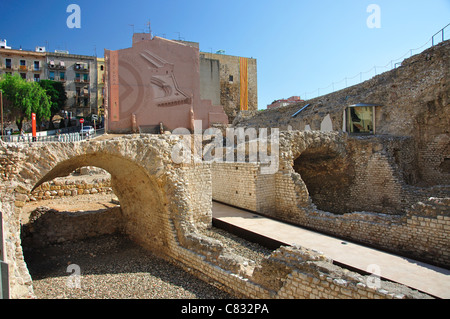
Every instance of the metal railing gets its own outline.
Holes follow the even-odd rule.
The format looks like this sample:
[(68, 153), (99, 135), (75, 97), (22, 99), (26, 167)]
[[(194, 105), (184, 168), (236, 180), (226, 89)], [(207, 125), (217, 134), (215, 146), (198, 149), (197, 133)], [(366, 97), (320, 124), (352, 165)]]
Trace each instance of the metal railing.
[(445, 37), (449, 32), (445, 33), (445, 31), (450, 25), (450, 23), (444, 27), (433, 35), (427, 42), (420, 47), (413, 49), (411, 49), (399, 58), (389, 61), (386, 65), (382, 66), (376, 65), (369, 70), (355, 74), (353, 77), (346, 77), (338, 82), (333, 82), (326, 87), (320, 88), (309, 92), (305, 92), (303, 96), (304, 101), (312, 98), (331, 93), (363, 82), (379, 74), (396, 68), (401, 65), (404, 59), (412, 56), (421, 52), (426, 48), (432, 47), (449, 39)]
[(42, 136), (36, 136), (34, 139), (31, 134), (27, 134), (23, 136), (18, 135), (6, 136), (2, 137), (3, 142), (16, 143), (28, 143), (37, 142), (41, 143), (50, 142), (59, 142), (63, 143), (76, 142), (93, 139), (104, 134), (105, 132), (104, 128), (96, 130), (94, 134), (90, 135), (82, 134), (78, 131), (74, 132), (69, 132), (61, 134)]
[(445, 40), (445, 32), (444, 32), (446, 28), (450, 26), (450, 23), (447, 25), (435, 34), (433, 35), (431, 39), (432, 41), (432, 46), (434, 46), (436, 44), (434, 39), (437, 35), (441, 34), (441, 41), (437, 43), (444, 42)]

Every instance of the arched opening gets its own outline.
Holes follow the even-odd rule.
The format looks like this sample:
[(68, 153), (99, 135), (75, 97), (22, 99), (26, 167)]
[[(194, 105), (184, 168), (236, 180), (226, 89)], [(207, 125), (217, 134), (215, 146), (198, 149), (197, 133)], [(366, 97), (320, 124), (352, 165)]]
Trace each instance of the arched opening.
[[(120, 208), (111, 207), (113, 210), (95, 208), (91, 210), (85, 207), (83, 196), (78, 194), (66, 196), (62, 199), (72, 206), (82, 206), (84, 211), (78, 213), (71, 207), (68, 213), (61, 208), (57, 211), (41, 209), (33, 218), (42, 215), (40, 224), (34, 224), (35, 232), (43, 244), (52, 243), (32, 251), (33, 255), (28, 254), (27, 241), (21, 240), (25, 261), (30, 267), (38, 261), (39, 267), (50, 267), (38, 275), (40, 291), (47, 289), (41, 285), (43, 277), (51, 277), (53, 289), (58, 289), (58, 279), (65, 281), (60, 284), (66, 288), (66, 282), (70, 277), (69, 265), (80, 268), (86, 284), (90, 283), (90, 276), (115, 276), (124, 271), (129, 271), (126, 276), (132, 276), (133, 272), (145, 271), (145, 263), (150, 262), (166, 269), (171, 268), (160, 259), (160, 253), (167, 249), (164, 217), (165, 195), (155, 176), (149, 174), (147, 170), (127, 158), (101, 154), (89, 154), (74, 157), (59, 163), (37, 182), (33, 190), (46, 183), (57, 180), (61, 183), (68, 175), (72, 175), (75, 170), (89, 166), (102, 169), (109, 173), (113, 192), (120, 202)], [(76, 185), (63, 183), (58, 190), (76, 190)], [(128, 262), (138, 264), (134, 270), (129, 269)], [(74, 294), (66, 297), (81, 298), (75, 288)], [(29, 269), (32, 279), (38, 273)], [(172, 268), (167, 273), (180, 271)], [(96, 267), (92, 268), (94, 259)], [(94, 195), (91, 188), (90, 196)], [(95, 298), (95, 294), (88, 296)]]
[[(31, 251), (27, 250), (26, 241), (22, 241), (25, 261), (32, 277), (35, 295), (39, 298), (67, 298), (72, 299), (95, 298), (180, 298), (185, 299), (231, 298), (228, 294), (209, 284), (162, 258), (160, 253), (168, 249), (165, 222), (165, 198), (162, 187), (153, 175), (149, 175), (146, 170), (128, 159), (111, 155), (94, 154), (71, 158), (58, 164), (35, 185), (34, 189), (47, 182), (57, 180), (62, 183), (78, 167), (100, 167), (109, 173), (114, 194), (119, 199), (121, 212), (96, 210), (80, 212), (63, 212), (41, 207), (41, 224), (35, 223), (36, 231), (50, 232), (46, 234), (40, 234), (43, 243), (53, 242)], [(66, 200), (74, 202), (83, 202), (82, 195), (68, 196)], [(105, 232), (95, 231), (102, 227)]]
[(80, 167), (93, 166), (103, 169), (109, 173), (111, 177), (111, 186), (121, 205), (121, 209), (125, 219), (125, 232), (131, 236), (135, 240), (146, 246), (148, 245), (151, 249), (159, 250), (165, 245), (166, 241), (164, 237), (162, 220), (161, 215), (164, 209), (165, 199), (162, 188), (158, 184), (155, 176), (150, 175), (145, 169), (129, 159), (122, 157), (109, 154), (99, 153), (94, 153), (73, 157), (58, 164), (39, 181), (33, 189), (35, 189), (42, 184), (55, 178), (67, 176)]
[(347, 157), (327, 147), (307, 148), (294, 162), (294, 169), (301, 177), (307, 188), (312, 201), (318, 209), (337, 214), (344, 214), (352, 211), (352, 205), (350, 201), (350, 189), (353, 182), (353, 175), (352, 168)]

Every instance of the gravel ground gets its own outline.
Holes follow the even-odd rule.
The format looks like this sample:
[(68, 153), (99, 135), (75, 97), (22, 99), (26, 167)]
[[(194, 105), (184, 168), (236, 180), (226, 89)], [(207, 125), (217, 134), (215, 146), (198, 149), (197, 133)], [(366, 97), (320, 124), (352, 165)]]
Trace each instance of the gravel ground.
[[(24, 246), (24, 255), (32, 278), (35, 295), (40, 299), (226, 299), (235, 297), (228, 294), (186, 272), (180, 268), (152, 254), (121, 235), (109, 235), (84, 240), (80, 242), (71, 242), (38, 249), (28, 250)], [(215, 238), (220, 240), (237, 253), (257, 262), (272, 251), (248, 242), (221, 230), (214, 228), (207, 233)], [(76, 283), (73, 272), (67, 271), (70, 264), (78, 265), (81, 273), (79, 280), (80, 288), (72, 288), (68, 285), (68, 281)]]

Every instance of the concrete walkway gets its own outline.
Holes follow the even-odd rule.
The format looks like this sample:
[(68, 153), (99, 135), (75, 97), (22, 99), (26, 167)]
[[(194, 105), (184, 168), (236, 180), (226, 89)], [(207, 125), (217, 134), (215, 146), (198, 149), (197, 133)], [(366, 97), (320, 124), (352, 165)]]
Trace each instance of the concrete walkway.
[(378, 265), (380, 277), (405, 285), (417, 290), (425, 292), (438, 298), (450, 299), (450, 270), (441, 268), (407, 258), (395, 255), (336, 238), (267, 218), (256, 214), (219, 203), (213, 201), (213, 220), (227, 227), (248, 231), (273, 240), (285, 245), (291, 245), (296, 244), (303, 247), (319, 251), (336, 262), (364, 271), (374, 272), (374, 268), (369, 268), (370, 265)]

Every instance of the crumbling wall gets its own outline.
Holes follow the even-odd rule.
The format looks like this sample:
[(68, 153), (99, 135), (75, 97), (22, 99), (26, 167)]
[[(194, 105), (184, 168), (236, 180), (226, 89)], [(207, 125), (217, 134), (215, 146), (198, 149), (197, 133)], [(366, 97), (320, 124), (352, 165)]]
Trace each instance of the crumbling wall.
[(115, 207), (98, 211), (80, 212), (70, 212), (58, 211), (44, 207), (39, 207), (30, 214), (29, 222), (21, 226), (21, 235), (22, 245), (28, 248), (45, 246), (68, 241), (78, 241), (86, 238), (99, 236), (109, 234), (122, 233), (124, 221), (122, 212), (120, 207)]
[[(246, 298), (316, 298), (314, 287), (319, 283), (325, 287), (330, 280), (344, 284), (342, 274), (346, 271), (322, 271), (332, 266), (330, 261), (316, 259), (314, 253), (297, 248), (282, 248), (274, 252), (271, 259), (251, 267), (249, 261), (233, 252), (221, 242), (205, 235), (200, 231), (202, 227), (208, 227), (209, 209), (211, 202), (210, 165), (189, 164), (177, 165), (170, 160), (171, 146), (177, 143), (177, 137), (149, 136), (142, 135), (137, 138), (129, 137), (104, 141), (90, 141), (67, 144), (51, 143), (46, 144), (38, 143), (22, 145), (1, 144), (0, 161), (7, 164), (1, 167), (0, 195), (2, 199), (0, 209), (4, 218), (7, 262), (10, 269), (9, 283), (12, 298), (22, 298), (33, 297), (32, 281), (24, 260), (20, 232), (21, 201), (36, 187), (59, 176), (64, 176), (81, 166), (94, 166), (101, 167), (111, 173), (111, 185), (121, 204), (120, 212), (113, 213), (114, 218), (101, 226), (110, 225), (103, 231), (111, 231), (116, 227), (146, 248), (178, 264), (187, 270), (225, 290)], [(405, 287), (399, 284), (385, 289), (382, 282), (380, 286), (371, 288), (356, 284), (359, 289), (352, 292), (352, 298), (429, 298), (429, 296), (410, 290), (405, 293), (400, 293)], [(67, 215), (63, 217), (50, 214), (49, 219), (59, 224), (66, 219), (76, 218), (77, 229), (91, 220), (98, 224), (105, 222), (106, 215), (79, 214), (75, 217)], [(53, 240), (59, 236), (91, 236), (103, 228), (94, 231), (92, 226), (80, 234), (52, 232), (47, 226), (43, 241)], [(347, 298), (348, 294), (334, 290), (324, 291), (321, 297)], [(270, 273), (267, 269), (280, 269), (270, 281), (260, 274)], [(311, 293), (300, 292), (297, 288), (299, 282), (307, 290), (311, 288)], [(319, 270), (315, 265), (316, 260), (325, 263)], [(311, 281), (303, 278), (317, 278)], [(203, 185), (190, 185), (199, 183)]]
[(90, 182), (83, 180), (54, 180), (44, 183), (34, 190), (26, 199), (26, 201), (33, 201), (50, 199), (55, 198), (60, 198), (66, 196), (88, 195), (95, 194), (111, 194), (112, 190), (110, 178), (106, 178), (97, 179)]
[[(213, 198), (227, 204), (251, 210), (273, 218), (285, 221), (343, 238), (366, 244), (446, 267), (450, 266), (449, 249), (449, 227), (450, 208), (448, 201), (450, 191), (448, 186), (424, 188), (409, 185), (404, 180), (414, 164), (411, 159), (409, 150), (415, 147), (412, 138), (386, 136), (358, 137), (350, 137), (345, 134), (333, 132), (325, 133), (315, 131), (307, 132), (292, 131), (280, 133), (280, 160), (278, 172), (271, 175), (261, 175), (256, 163), (239, 163), (239, 173), (235, 173), (237, 163), (222, 163), (213, 165)], [(273, 183), (266, 183), (266, 188), (259, 189), (259, 197), (248, 197), (236, 195), (235, 190), (251, 190), (255, 188), (260, 178), (269, 178)], [(417, 207), (422, 207), (420, 203), (433, 213), (426, 216), (432, 220), (423, 220), (422, 212), (417, 212)], [(272, 208), (266, 210), (257, 205), (257, 200), (267, 204)]]
[[(321, 130), (321, 123), (329, 116), (331, 120), (333, 131), (343, 131), (343, 118), (344, 111), (348, 106), (358, 103), (373, 103), (381, 106), (376, 108), (376, 133), (380, 135), (402, 136), (412, 138), (414, 142), (414, 149), (411, 154), (415, 166), (408, 181), (411, 185), (422, 186), (445, 185), (450, 184), (450, 173), (448, 169), (450, 156), (449, 149), (450, 105), (449, 101), (450, 73), (450, 41), (445, 41), (403, 61), (400, 67), (376, 76), (360, 84), (297, 104), (288, 106), (275, 108), (257, 112), (241, 112), (234, 121), (234, 126), (260, 128), (277, 127), (281, 130), (306, 130), (307, 125), (312, 130)], [(308, 104), (310, 105), (296, 116), (292, 115)]]

